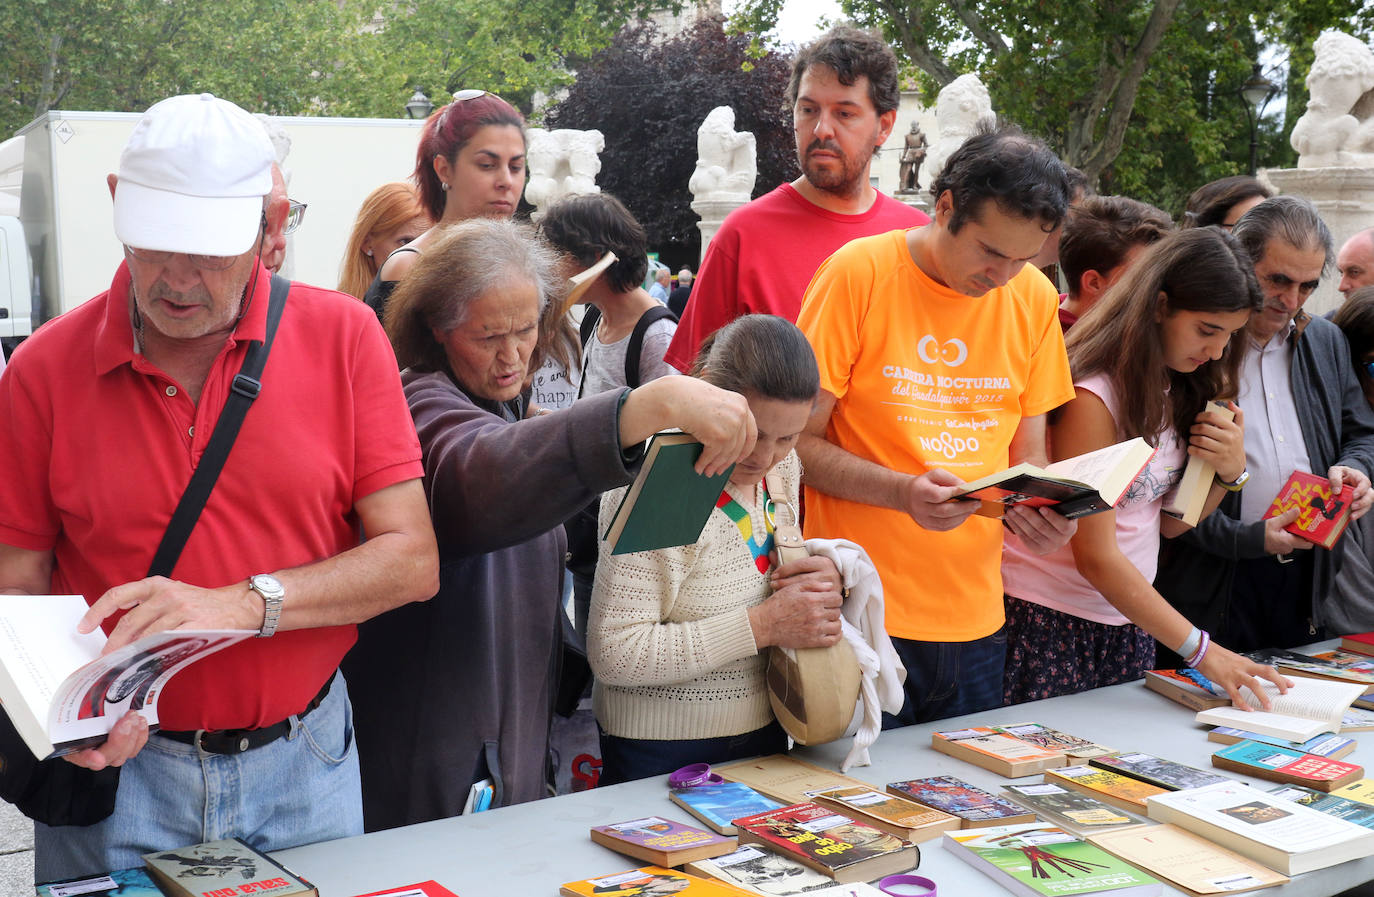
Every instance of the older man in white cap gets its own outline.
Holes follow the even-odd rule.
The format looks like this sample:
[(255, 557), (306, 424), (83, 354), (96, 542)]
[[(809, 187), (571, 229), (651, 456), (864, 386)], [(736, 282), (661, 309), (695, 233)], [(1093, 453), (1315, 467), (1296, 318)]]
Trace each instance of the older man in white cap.
[(83, 594), (91, 605), (80, 629), (105, 628), (110, 650), (147, 633), (177, 629), (238, 629), (259, 633), (177, 674), (162, 691), (156, 735), (136, 713), (123, 716), (104, 743), (66, 758), (91, 769), (123, 765), (114, 815), (89, 827), (36, 825), (36, 880), (48, 880), (140, 865), (143, 851), (238, 836), (265, 850), (357, 833), (362, 830), (358, 775), (339, 661), (355, 639), (355, 624), (393, 606), (430, 597), (437, 585), (437, 554), (420, 480), (420, 452), (390, 349), (371, 311), (336, 292), (290, 283), (257, 395), (170, 576), (147, 576), (152, 560), (230, 394), (253, 387), (238, 375), (251, 346), (266, 338), (272, 282), (259, 253), (287, 215), (285, 198), (271, 199), (273, 151), (260, 123), (234, 104), (206, 95), (172, 97), (150, 108), (136, 126), (110, 180), (116, 234), (126, 252), (108, 291), (44, 326), (16, 351), (0, 395), (0, 591), (37, 594)]

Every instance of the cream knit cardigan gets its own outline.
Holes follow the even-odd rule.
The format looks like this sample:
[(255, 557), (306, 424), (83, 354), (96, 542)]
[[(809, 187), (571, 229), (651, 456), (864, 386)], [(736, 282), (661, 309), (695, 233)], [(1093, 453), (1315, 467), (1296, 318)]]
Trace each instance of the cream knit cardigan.
[[(720, 509), (713, 510), (697, 544), (612, 556), (603, 540), (592, 597), (587, 641), (590, 662), (596, 677), (593, 696), (596, 719), (607, 733), (622, 738), (680, 740), (729, 736), (759, 729), (773, 720), (765, 686), (765, 658), (755, 644), (746, 611), (771, 595), (768, 576), (759, 572), (736, 524)], [(725, 490), (749, 511), (755, 534), (764, 532), (762, 486), (753, 487), (752, 504), (739, 499), (749, 493), (731, 484)], [(785, 481), (792, 507), (798, 507), (799, 459), (792, 451), (775, 468)], [(604, 533), (626, 489), (618, 489), (603, 495), (600, 512), (600, 529)]]

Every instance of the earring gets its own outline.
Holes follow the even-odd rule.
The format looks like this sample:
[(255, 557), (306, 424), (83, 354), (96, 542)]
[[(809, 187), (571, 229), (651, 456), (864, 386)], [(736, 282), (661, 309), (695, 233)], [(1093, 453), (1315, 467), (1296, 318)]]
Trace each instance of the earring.
[(373, 251), (369, 249), (365, 251), (365, 255), (369, 257), (373, 257)]
[(450, 191), (450, 184), (447, 182), (441, 182), (441, 190), (446, 191)]

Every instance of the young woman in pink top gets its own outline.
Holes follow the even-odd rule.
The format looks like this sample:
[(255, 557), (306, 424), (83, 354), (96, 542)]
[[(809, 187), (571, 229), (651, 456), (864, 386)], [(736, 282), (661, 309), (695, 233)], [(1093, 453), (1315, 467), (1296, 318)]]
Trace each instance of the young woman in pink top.
[(1243, 330), (1263, 300), (1244, 248), (1220, 228), (1206, 227), (1173, 232), (1158, 243), (1071, 329), (1066, 342), (1077, 396), (1053, 414), (1049, 431), (1050, 455), (1056, 461), (1141, 436), (1158, 450), (1113, 511), (1082, 518), (1070, 545), (1045, 557), (1032, 554), (1014, 535), (1008, 535), (1004, 559), (1008, 645), (1003, 694), (1009, 704), (1133, 680), (1153, 665), (1155, 640), (1174, 648), (1239, 703), (1241, 685), (1260, 691), (1258, 676), (1286, 683), (1274, 670), (1225, 649), (1195, 628), (1152, 587), (1161, 536), (1181, 535), (1186, 525), (1160, 514), (1165, 494), (1178, 483), (1189, 455), (1210, 461), (1217, 474), (1203, 514), (1213, 511), (1227, 488), (1239, 488), (1244, 476), (1243, 416), (1234, 402), (1235, 421), (1202, 410), (1209, 399), (1234, 399), (1245, 345)]

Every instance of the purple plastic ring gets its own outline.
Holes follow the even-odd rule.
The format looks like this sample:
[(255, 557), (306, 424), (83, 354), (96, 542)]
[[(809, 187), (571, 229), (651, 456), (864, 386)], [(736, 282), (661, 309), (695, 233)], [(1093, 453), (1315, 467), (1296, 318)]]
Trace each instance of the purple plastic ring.
[[(893, 897), (936, 897), (937, 892), (936, 883), (930, 879), (925, 877), (911, 874), (895, 874), (887, 876), (880, 880), (877, 886), (880, 891)], [(920, 892), (914, 890), (910, 887), (904, 887), (899, 890), (889, 890), (896, 886), (912, 886), (926, 889)]]
[(669, 787), (677, 790), (705, 785), (720, 784), (724, 782), (723, 778), (717, 774), (711, 773), (709, 763), (696, 763), (681, 768), (670, 774), (669, 779)]

